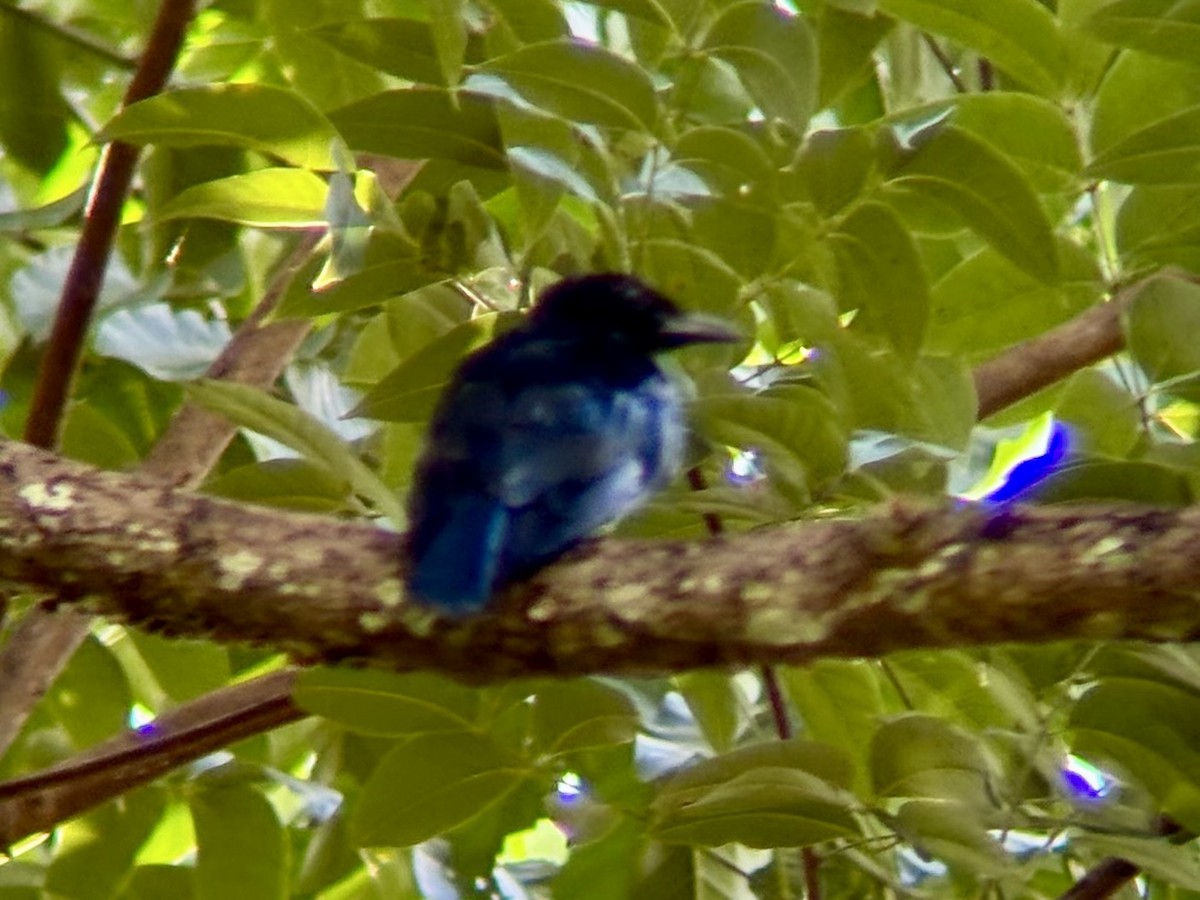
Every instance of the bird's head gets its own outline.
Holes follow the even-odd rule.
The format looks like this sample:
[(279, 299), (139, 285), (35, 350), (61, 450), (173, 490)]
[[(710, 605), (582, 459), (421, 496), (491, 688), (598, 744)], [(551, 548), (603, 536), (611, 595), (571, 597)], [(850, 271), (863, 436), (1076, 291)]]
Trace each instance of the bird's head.
[(589, 339), (617, 340), (642, 352), (652, 353), (696, 343), (739, 341), (743, 336), (728, 323), (713, 317), (681, 311), (672, 301), (631, 275), (608, 273), (564, 279), (543, 292), (530, 315), (530, 326), (544, 333)]

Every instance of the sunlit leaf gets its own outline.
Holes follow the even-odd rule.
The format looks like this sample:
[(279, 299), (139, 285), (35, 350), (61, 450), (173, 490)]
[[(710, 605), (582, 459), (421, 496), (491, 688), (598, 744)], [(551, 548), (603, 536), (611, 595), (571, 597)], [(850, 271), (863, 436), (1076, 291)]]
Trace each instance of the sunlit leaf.
[(327, 119), (296, 92), (258, 84), (219, 84), (176, 89), (129, 106), (110, 121), (96, 137), (100, 140), (120, 140), (132, 143), (179, 147), (211, 145), (232, 145), (263, 151), (305, 168), (328, 169), (333, 167), (332, 148), (337, 135)]
[(394, 747), (381, 761), (364, 786), (360, 801), (351, 816), (350, 829), (354, 843), (365, 846), (410, 846), (433, 837), (463, 823), (510, 794), (529, 776), (525, 764), (484, 735), (464, 731), (418, 735)]
[(934, 33), (948, 37), (978, 52), (1021, 83), (1047, 97), (1055, 97), (1062, 82), (1066, 60), (1065, 46), (1052, 13), (1035, 0), (990, 0), (986, 3), (965, 3), (960, 0), (878, 0), (882, 11)]
[(802, 133), (817, 105), (817, 51), (815, 39), (804, 18), (787, 14), (775, 6), (754, 2), (743, 2), (728, 6), (712, 25), (704, 39), (704, 48), (734, 65), (747, 91), (766, 115), (780, 118)]
[(436, 675), (420, 673), (402, 674), (334, 669), (312, 669), (302, 673), (294, 692), (294, 700), (306, 710), (336, 722), (355, 732), (373, 735), (399, 735), (442, 732), (460, 732), (471, 727), (478, 713), (480, 697), (478, 692)]
[(497, 58), (477, 67), (476, 72), (501, 80), (533, 105), (574, 121), (618, 128), (651, 131), (657, 118), (657, 109), (652, 82), (643, 70), (608, 50), (576, 41), (566, 40), (529, 45), (512, 54)]
[(206, 380), (191, 383), (187, 390), (192, 400), (227, 417), (236, 424), (275, 439), (302, 454), (312, 463), (326, 467), (350, 484), (355, 492), (373, 503), (380, 512), (400, 524), (404, 519), (403, 512), (396, 497), (337, 434), (300, 408), (270, 395), (252, 386), (225, 381)]

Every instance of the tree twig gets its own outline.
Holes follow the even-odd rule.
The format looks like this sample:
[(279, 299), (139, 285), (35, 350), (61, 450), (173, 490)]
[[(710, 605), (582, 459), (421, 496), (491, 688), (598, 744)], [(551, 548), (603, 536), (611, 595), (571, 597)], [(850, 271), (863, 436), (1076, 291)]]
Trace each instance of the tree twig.
[(0, 847), (6, 847), (30, 834), (47, 829), (103, 801), (152, 780), (189, 761), (241, 739), (299, 719), (305, 714), (289, 700), (295, 673), (285, 670), (215, 691), (188, 704), (184, 714), (182, 709), (162, 714), (148, 727), (119, 735), (56, 767), (0, 784)]
[(998, 356), (977, 366), (973, 374), (978, 401), (978, 416), (981, 420), (1124, 348), (1124, 338), (1121, 327), (1121, 316), (1140, 288), (1140, 284), (1119, 293), (1113, 300), (1095, 305), (1081, 314), (1044, 334), (1010, 348)]
[(50, 21), (32, 11), (8, 2), (1, 2), (0, 7), (0, 14), (22, 21), (32, 27), (40, 30), (58, 40), (123, 69), (136, 69), (139, 60), (129, 58), (90, 34), (60, 23)]

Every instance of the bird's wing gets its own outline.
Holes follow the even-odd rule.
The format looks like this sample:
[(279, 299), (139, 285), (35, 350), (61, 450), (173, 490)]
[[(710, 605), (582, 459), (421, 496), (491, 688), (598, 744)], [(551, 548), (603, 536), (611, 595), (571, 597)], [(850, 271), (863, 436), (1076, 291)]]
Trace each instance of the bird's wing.
[(455, 408), (471, 410), (470, 414), (457, 416), (453, 426), (436, 437), (441, 454), (472, 463), (482, 486), (509, 507), (520, 508), (543, 497), (563, 483), (588, 482), (599, 479), (611, 482), (612, 489), (633, 496), (660, 486), (662, 478), (674, 472), (682, 452), (680, 403), (673, 385), (657, 373), (632, 390), (612, 390), (581, 382), (530, 385), (514, 392), (505, 390), (503, 384), (479, 383), (464, 386)]
[(453, 467), (434, 462), (423, 474), (426, 491), (419, 508), (413, 510), (413, 527), (409, 534), (409, 546), (413, 567), (408, 579), (410, 589), (421, 598), (451, 615), (476, 612), (484, 606), (492, 591), (501, 561), (509, 522), (509, 511), (500, 501), (484, 492), (463, 489)]

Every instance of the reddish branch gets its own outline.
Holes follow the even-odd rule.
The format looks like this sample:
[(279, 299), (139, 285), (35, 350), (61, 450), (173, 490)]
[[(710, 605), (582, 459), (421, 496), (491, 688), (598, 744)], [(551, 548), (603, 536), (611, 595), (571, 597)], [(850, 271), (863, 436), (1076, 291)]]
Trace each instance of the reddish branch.
[[(24, 436), (27, 441), (41, 447), (53, 447), (73, 377), (111, 252), (112, 245), (139, 153), (137, 147), (116, 141), (106, 146), (89, 201), (80, 239), (68, 271), (49, 342), (44, 353)], [(161, 91), (173, 69), (188, 25), (194, 15), (194, 0), (163, 0), (148, 43), (124, 96), (125, 107)]]

